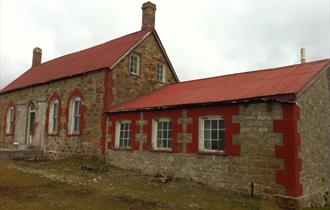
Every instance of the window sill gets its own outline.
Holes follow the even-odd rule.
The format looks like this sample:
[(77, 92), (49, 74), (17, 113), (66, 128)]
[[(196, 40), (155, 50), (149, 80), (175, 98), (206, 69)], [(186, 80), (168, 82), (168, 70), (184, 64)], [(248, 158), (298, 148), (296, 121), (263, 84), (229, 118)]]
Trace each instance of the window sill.
[(81, 136), (81, 132), (77, 133), (79, 132), (75, 133), (69, 133), (66, 135), (70, 137)]
[(58, 136), (60, 134), (58, 133), (48, 133), (47, 136)]
[(140, 78), (141, 77), (140, 74), (138, 74), (130, 72), (130, 74), (136, 77)]
[(150, 150), (150, 152), (154, 152), (157, 153), (155, 152), (166, 153), (173, 153), (173, 150), (171, 149), (158, 149), (154, 148)]
[(129, 147), (124, 148), (118, 147), (113, 149), (116, 151), (132, 151), (132, 148), (131, 147), (127, 148)]
[(204, 155), (213, 156), (211, 155), (218, 156), (228, 156), (225, 151), (198, 151), (197, 154), (200, 155)]

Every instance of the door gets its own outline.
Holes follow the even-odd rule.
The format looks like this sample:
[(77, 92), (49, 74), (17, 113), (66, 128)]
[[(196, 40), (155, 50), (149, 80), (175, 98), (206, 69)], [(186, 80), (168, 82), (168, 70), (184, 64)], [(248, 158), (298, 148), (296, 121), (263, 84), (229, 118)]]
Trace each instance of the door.
[(36, 120), (35, 107), (33, 103), (31, 103), (29, 107), (28, 117), (27, 134), (27, 143), (28, 145), (32, 145), (34, 143), (35, 131), (35, 122)]

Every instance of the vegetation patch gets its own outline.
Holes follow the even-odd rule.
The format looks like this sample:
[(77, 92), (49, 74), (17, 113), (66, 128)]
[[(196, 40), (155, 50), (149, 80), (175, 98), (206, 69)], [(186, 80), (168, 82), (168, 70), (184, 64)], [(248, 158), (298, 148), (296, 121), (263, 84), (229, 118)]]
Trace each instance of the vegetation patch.
[[(4, 209), (8, 210), (15, 209), (82, 209), (87, 210), (91, 209), (138, 210), (179, 210), (183, 209), (200, 210), (257, 210), (261, 209), (268, 210), (280, 210), (273, 200), (265, 199), (258, 197), (251, 198), (249, 195), (243, 195), (226, 191), (213, 189), (206, 185), (188, 180), (174, 178), (160, 175), (152, 176), (147, 176), (135, 171), (123, 170), (112, 166), (102, 161), (95, 159), (87, 159), (79, 157), (72, 157), (65, 160), (49, 161), (0, 161), (0, 209)], [(324, 210), (330, 208), (321, 208)]]

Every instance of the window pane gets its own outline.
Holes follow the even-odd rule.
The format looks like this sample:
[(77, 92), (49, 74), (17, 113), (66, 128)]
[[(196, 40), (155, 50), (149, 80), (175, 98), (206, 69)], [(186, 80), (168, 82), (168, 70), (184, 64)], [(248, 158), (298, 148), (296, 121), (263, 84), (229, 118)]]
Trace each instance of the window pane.
[(210, 120), (204, 120), (204, 128), (206, 129), (210, 129)]
[(56, 117), (58, 113), (58, 103), (54, 103), (53, 106), (53, 117)]
[(209, 130), (204, 130), (204, 139), (210, 139), (211, 135), (211, 131)]
[(216, 130), (212, 130), (211, 133), (211, 138), (214, 139), (218, 139), (218, 131)]
[(212, 150), (218, 150), (219, 146), (218, 148), (218, 140), (213, 140), (212, 143)]
[(50, 132), (56, 132), (57, 130), (57, 119), (55, 118), (53, 118), (52, 131)]
[(217, 129), (218, 127), (218, 120), (212, 120), (211, 123), (212, 121), (211, 128), (213, 129)]
[(225, 148), (225, 141), (224, 140), (220, 140), (219, 143), (219, 150), (224, 150)]
[(80, 131), (80, 127), (79, 123), (80, 125), (80, 120), (79, 116), (75, 116), (77, 117), (74, 117), (74, 132), (79, 132)]
[(169, 140), (168, 143), (168, 148), (171, 148), (172, 146), (172, 140)]
[(161, 139), (157, 139), (157, 148), (160, 148), (161, 146)]
[(210, 146), (210, 141), (209, 140), (205, 140), (204, 143), (204, 148), (207, 149), (211, 149)]
[(220, 139), (224, 140), (225, 138), (225, 131), (224, 130), (220, 130), (219, 133), (219, 139)]
[(165, 130), (163, 130), (163, 136), (162, 137), (164, 138), (168, 138), (167, 133), (167, 131)]
[(219, 127), (220, 129), (224, 129), (225, 127), (225, 121), (223, 120), (219, 120)]
[(161, 123), (163, 124), (163, 128), (165, 131), (168, 127), (168, 123), (166, 122)]

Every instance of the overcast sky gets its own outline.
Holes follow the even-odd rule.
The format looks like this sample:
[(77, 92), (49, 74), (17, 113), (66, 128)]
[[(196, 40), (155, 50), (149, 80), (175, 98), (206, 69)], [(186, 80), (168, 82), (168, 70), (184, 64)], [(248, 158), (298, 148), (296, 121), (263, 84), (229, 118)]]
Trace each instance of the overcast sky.
[[(307, 61), (330, 58), (330, 0), (161, 0), (152, 0), (157, 5), (156, 18), (156, 29), (181, 81), (239, 72), (295, 64), (299, 59), (299, 51), (302, 47), (306, 48)], [(141, 6), (144, 0), (29, 0), (0, 0), (0, 87), (7, 85), (31, 66), (33, 48), (37, 46), (43, 49), (43, 62), (57, 57), (95, 45), (141, 29)]]

